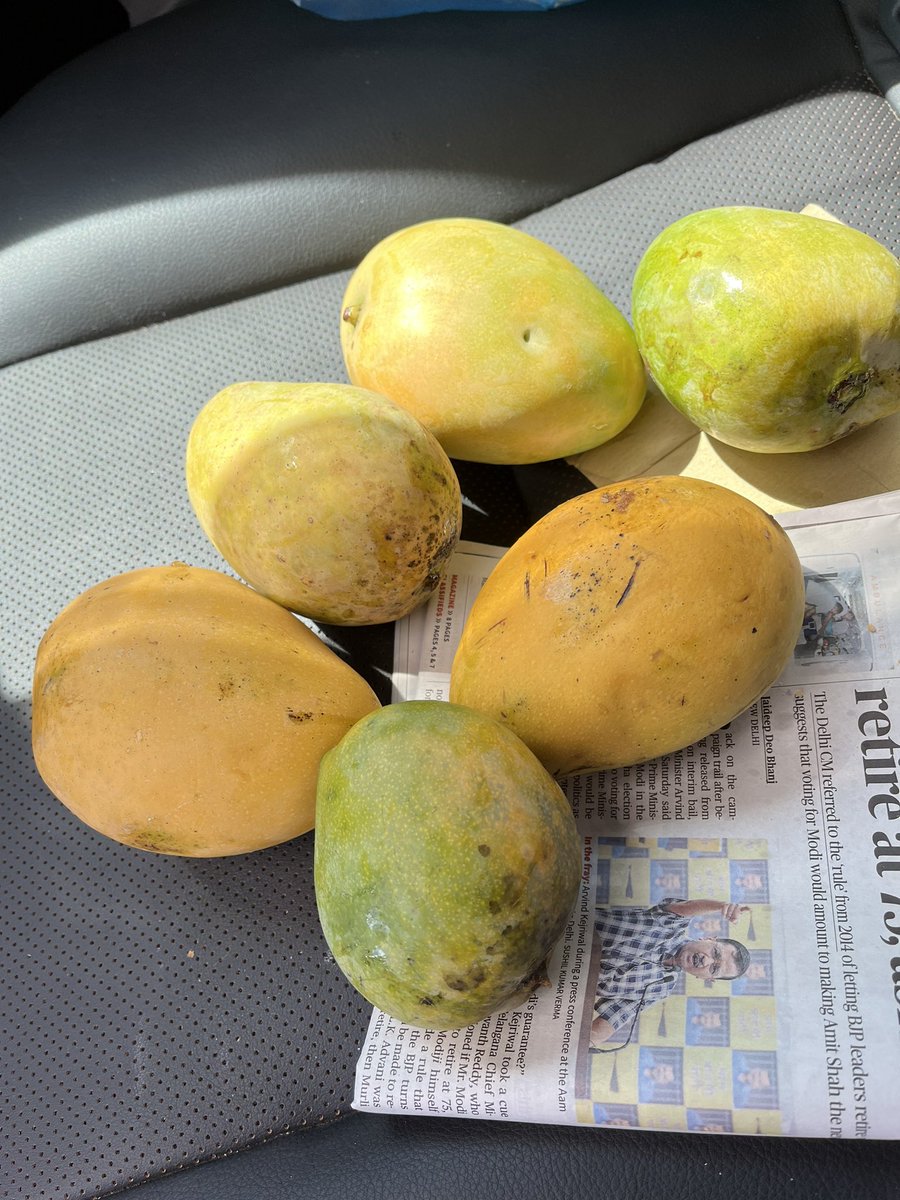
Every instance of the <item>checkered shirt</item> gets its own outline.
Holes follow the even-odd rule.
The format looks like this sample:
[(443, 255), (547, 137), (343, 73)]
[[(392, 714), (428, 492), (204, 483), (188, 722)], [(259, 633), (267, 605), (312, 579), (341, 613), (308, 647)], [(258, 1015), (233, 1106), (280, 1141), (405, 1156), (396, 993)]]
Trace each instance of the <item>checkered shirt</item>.
[(679, 902), (679, 898), (670, 897), (649, 908), (631, 907), (598, 908), (595, 928), (601, 947), (601, 964), (594, 1007), (595, 1014), (606, 1019), (615, 1031), (628, 1027), (643, 1006), (667, 997), (673, 985), (671, 970), (663, 967), (663, 960), (675, 954), (686, 940), (690, 918), (667, 911), (669, 905)]

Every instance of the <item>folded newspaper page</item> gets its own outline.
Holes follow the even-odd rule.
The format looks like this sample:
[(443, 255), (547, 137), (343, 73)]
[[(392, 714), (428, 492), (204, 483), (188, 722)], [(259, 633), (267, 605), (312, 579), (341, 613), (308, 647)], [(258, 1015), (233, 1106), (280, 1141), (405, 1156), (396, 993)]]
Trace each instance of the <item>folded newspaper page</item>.
[[(900, 491), (780, 517), (802, 559), (807, 612), (791, 663), (768, 693), (731, 724), (676, 753), (625, 769), (572, 776), (562, 781), (583, 838), (583, 876), (579, 899), (549, 963), (550, 985), (536, 989), (523, 1006), (459, 1030), (411, 1028), (375, 1009), (357, 1067), (354, 1106), (369, 1111), (656, 1129), (851, 1138), (900, 1137), (900, 700)], [(395, 646), (394, 699), (446, 699), (453, 654), (465, 617), (503, 548), (463, 543), (430, 603), (398, 626)]]

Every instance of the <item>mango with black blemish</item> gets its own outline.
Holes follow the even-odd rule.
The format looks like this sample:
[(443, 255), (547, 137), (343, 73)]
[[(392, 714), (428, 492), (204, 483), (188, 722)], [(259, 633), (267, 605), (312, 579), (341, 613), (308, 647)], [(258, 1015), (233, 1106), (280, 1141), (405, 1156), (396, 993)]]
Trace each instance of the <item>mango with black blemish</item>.
[(189, 433), (186, 456), (187, 491), (201, 527), (230, 566), (253, 587), (291, 610), (316, 620), (343, 625), (369, 625), (400, 619), (426, 600), (439, 582), (441, 572), (460, 537), (462, 506), (460, 487), (452, 465), (436, 439), (410, 413), (378, 393), (340, 383), (284, 383), (256, 381), (232, 384), (215, 395), (198, 414)]
[(804, 592), (802, 570), (793, 545), (780, 526), (756, 504), (724, 487), (685, 476), (631, 479), (569, 500), (538, 521), (504, 554), (488, 578), (467, 619), (452, 666), (449, 699), (492, 715), (518, 734), (552, 773), (559, 775), (636, 763), (683, 747), (721, 727), (751, 705), (782, 672), (798, 638), (803, 620)]
[(687, 214), (660, 232), (643, 254), (633, 281), (632, 313), (639, 347), (652, 376), (668, 400), (702, 430), (721, 441), (744, 450), (762, 452), (803, 452), (822, 447), (900, 410), (900, 263), (887, 247), (858, 230), (822, 216), (747, 206), (726, 206)]
[(581, 877), (581, 845), (570, 806), (559, 786), (513, 732), (486, 715), (441, 701), (410, 701), (389, 705), (361, 719), (323, 759), (319, 775), (315, 853), (315, 889), (321, 925), (337, 964), (360, 993), (392, 1017), (413, 1025), (439, 1029), (464, 1027), (497, 1011), (520, 1006), (546, 979), (546, 963), (573, 909)]

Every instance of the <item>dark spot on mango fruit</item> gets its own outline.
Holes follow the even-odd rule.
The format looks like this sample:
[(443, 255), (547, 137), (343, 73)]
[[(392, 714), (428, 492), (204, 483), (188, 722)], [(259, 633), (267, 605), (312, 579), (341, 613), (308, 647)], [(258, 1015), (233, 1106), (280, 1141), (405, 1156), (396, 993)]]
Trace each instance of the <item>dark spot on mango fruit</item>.
[(616, 512), (622, 513), (628, 509), (634, 499), (636, 494), (633, 490), (626, 488), (622, 488), (621, 490), (613, 492), (605, 492), (600, 496), (604, 503), (612, 504)]
[(624, 602), (632, 588), (638, 569), (640, 565), (640, 561), (637, 561), (628, 580), (624, 589), (616, 602), (616, 609)]
[(479, 966), (475, 966), (466, 974), (444, 976), (444, 981), (451, 990), (459, 992), (471, 991), (477, 989), (487, 978), (485, 970)]
[(846, 413), (856, 402), (864, 397), (875, 374), (874, 367), (865, 371), (852, 374), (839, 381), (827, 396), (827, 402), (830, 408), (841, 414)]
[(502, 898), (505, 903), (512, 903), (516, 898), (520, 889), (520, 882), (516, 875), (508, 873), (503, 876), (502, 885), (503, 889), (502, 894)]

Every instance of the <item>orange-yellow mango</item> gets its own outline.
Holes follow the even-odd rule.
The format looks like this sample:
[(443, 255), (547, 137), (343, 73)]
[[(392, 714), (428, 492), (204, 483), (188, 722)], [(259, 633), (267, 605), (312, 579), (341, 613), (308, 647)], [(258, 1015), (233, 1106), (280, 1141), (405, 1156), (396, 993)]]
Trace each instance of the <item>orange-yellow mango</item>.
[(176, 563), (127, 572), (89, 588), (60, 612), (44, 634), (37, 651), (33, 682), (33, 751), (38, 770), (51, 792), (86, 824), (116, 841), (145, 850), (194, 857), (234, 855), (278, 844), (308, 831), (314, 825), (316, 781), (320, 759), (359, 718), (380, 706), (368, 684), (289, 611), (222, 573)]
[(792, 544), (780, 526), (756, 504), (719, 485), (681, 476), (631, 479), (569, 500), (538, 521), (505, 553), (488, 578), (466, 622), (451, 671), (450, 700), (498, 717), (519, 735), (552, 773), (559, 775), (636, 763), (686, 746), (725, 725), (755, 701), (780, 675), (794, 649), (804, 614), (803, 572)]

